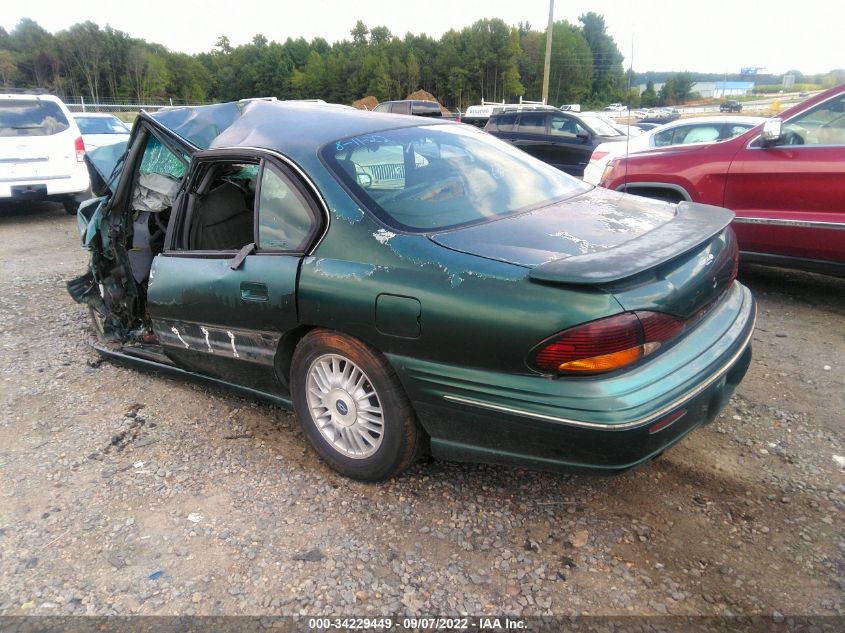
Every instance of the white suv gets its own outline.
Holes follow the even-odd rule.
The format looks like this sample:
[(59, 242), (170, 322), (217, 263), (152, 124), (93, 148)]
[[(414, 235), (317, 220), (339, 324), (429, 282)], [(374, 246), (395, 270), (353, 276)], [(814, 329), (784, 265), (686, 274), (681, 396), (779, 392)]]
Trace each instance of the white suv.
[(62, 203), (69, 214), (75, 213), (79, 203), (89, 197), (90, 180), (84, 160), (85, 147), (78, 127), (67, 107), (56, 96), (27, 92), (0, 93), (0, 200), (54, 200)]

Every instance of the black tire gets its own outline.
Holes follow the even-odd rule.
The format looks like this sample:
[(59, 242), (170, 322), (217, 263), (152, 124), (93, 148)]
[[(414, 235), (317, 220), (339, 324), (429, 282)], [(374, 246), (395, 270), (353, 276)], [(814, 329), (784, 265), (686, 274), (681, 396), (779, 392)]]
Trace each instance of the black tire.
[(104, 317), (91, 306), (89, 305), (88, 307), (93, 329), (97, 342), (101, 344), (106, 344), (108, 341), (105, 335), (104, 321)]
[[(395, 477), (409, 467), (422, 454), (425, 438), (412, 407), (393, 369), (382, 355), (354, 338), (328, 330), (312, 330), (300, 341), (293, 354), (291, 369), (291, 394), (298, 420), (312, 445), (323, 460), (339, 473), (357, 480), (375, 482)], [(309, 404), (309, 376), (314, 377), (311, 369), (328, 359), (337, 359), (341, 368), (344, 359), (363, 374), (365, 393), (370, 386), (376, 399), (367, 401), (378, 404), (381, 412), (381, 431), (377, 447), (361, 444), (373, 453), (352, 458), (339, 447), (344, 438), (340, 437), (333, 444), (324, 433), (333, 433), (336, 426), (326, 423), (327, 431), (321, 431), (312, 409), (313, 401)], [(333, 413), (346, 413), (350, 410), (344, 406)], [(326, 420), (322, 414), (316, 417)], [(355, 414), (357, 420), (358, 411), (356, 407)]]
[(76, 215), (78, 211), (79, 203), (74, 199), (64, 199), (62, 202), (66, 214), (71, 215)]

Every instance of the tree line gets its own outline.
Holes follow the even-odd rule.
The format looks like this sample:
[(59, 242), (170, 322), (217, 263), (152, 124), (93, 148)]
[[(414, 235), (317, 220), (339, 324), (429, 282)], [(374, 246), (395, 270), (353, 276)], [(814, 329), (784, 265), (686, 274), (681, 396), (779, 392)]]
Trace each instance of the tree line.
[[(222, 35), (211, 51), (193, 55), (178, 53), (113, 28), (86, 21), (54, 34), (25, 17), (9, 33), (0, 27), (0, 82), (6, 87), (45, 88), (59, 95), (97, 101), (225, 101), (257, 96), (275, 96), (281, 99), (318, 98), (346, 104), (370, 94), (380, 100), (402, 98), (419, 88), (435, 95), (448, 107), (464, 108), (484, 100), (540, 99), (546, 35), (524, 22), (512, 27), (500, 19), (482, 19), (460, 30), (450, 30), (438, 38), (409, 33), (400, 38), (383, 26), (368, 28), (361, 20), (350, 30), (350, 38), (331, 44), (319, 36), (310, 41), (300, 38), (276, 42), (257, 34), (250, 43), (234, 46)], [(578, 24), (558, 20), (553, 26), (550, 103), (579, 103), (596, 106), (623, 99), (627, 90), (622, 55), (607, 30), (602, 16), (592, 12), (580, 16)]]
[[(432, 93), (447, 107), (464, 109), (481, 101), (539, 100), (541, 95), (546, 34), (523, 22), (514, 27), (499, 19), (483, 19), (458, 31), (453, 29), (436, 38), (409, 33), (400, 38), (383, 26), (368, 28), (361, 20), (350, 30), (350, 38), (330, 44), (323, 38), (270, 41), (259, 33), (247, 44), (234, 46), (222, 35), (212, 50), (194, 55), (170, 51), (164, 46), (133, 37), (117, 29), (87, 21), (53, 34), (26, 17), (9, 32), (0, 27), (0, 82), (5, 87), (44, 88), (61, 96), (86, 100), (148, 103), (158, 101), (191, 102), (226, 101), (258, 96), (275, 96), (281, 99), (319, 98), (346, 104), (370, 94), (380, 100), (404, 98), (418, 88)], [(600, 15), (592, 11), (579, 17), (577, 25), (561, 19), (553, 24), (549, 101), (553, 104), (576, 103), (591, 109), (617, 100), (635, 106), (681, 103), (690, 96), (693, 77), (690, 73), (626, 73), (623, 67), (623, 56)], [(807, 78), (794, 71), (802, 80), (824, 84), (843, 80), (842, 71)], [(652, 81), (642, 96), (630, 86)], [(662, 90), (654, 91), (654, 82), (666, 82)]]

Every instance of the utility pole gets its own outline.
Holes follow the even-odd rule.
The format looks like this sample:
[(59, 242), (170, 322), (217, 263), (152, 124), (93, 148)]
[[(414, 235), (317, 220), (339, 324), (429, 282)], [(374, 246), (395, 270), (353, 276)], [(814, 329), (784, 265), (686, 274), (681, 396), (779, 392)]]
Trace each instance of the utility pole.
[(547, 30), (546, 47), (545, 56), (542, 98), (543, 103), (547, 105), (548, 99), (550, 71), (550, 63), (552, 40), (553, 22), (554, 4), (554, 0), (549, 0), (549, 16)]

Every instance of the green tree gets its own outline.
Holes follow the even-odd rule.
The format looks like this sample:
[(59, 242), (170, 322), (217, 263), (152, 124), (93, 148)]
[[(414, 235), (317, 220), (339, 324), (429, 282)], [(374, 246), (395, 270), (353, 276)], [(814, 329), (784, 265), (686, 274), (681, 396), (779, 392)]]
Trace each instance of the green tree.
[(666, 80), (659, 93), (659, 100), (663, 103), (670, 105), (683, 104), (690, 97), (694, 81), (692, 75), (688, 72), (683, 72), (670, 75)]
[(4, 88), (12, 85), (16, 78), (18, 73), (17, 63), (16, 63), (14, 54), (10, 51), (5, 49), (0, 49), (0, 79)]
[(613, 38), (607, 33), (604, 17), (594, 12), (589, 12), (579, 17), (582, 27), (583, 34), (591, 51), (593, 62), (591, 92), (592, 101), (602, 103), (620, 100), (626, 91), (626, 84), (624, 70), (622, 64), (624, 59)]
[(362, 20), (358, 20), (354, 28), (349, 32), (353, 39), (353, 43), (360, 46), (363, 46), (367, 44), (367, 37), (369, 33), (369, 30)]
[[(580, 28), (564, 20), (553, 23), (549, 87), (549, 103), (557, 105), (568, 103), (588, 103), (592, 92), (592, 55), (588, 44)], [(538, 60), (537, 77), (532, 95), (535, 99), (539, 99), (542, 93), (543, 59)], [(546, 37), (544, 33), (541, 42), (541, 50), (545, 50)]]
[(646, 85), (645, 89), (640, 96), (641, 106), (646, 108), (655, 106), (658, 102), (658, 98), (653, 80), (649, 80)]
[(78, 75), (80, 84), (85, 88), (89, 97), (96, 103), (100, 100), (101, 77), (104, 70), (104, 64), (106, 57), (106, 44), (104, 34), (100, 29), (98, 25), (90, 21), (74, 24), (68, 29), (59, 33), (57, 37), (61, 51), (71, 65), (71, 71)]

